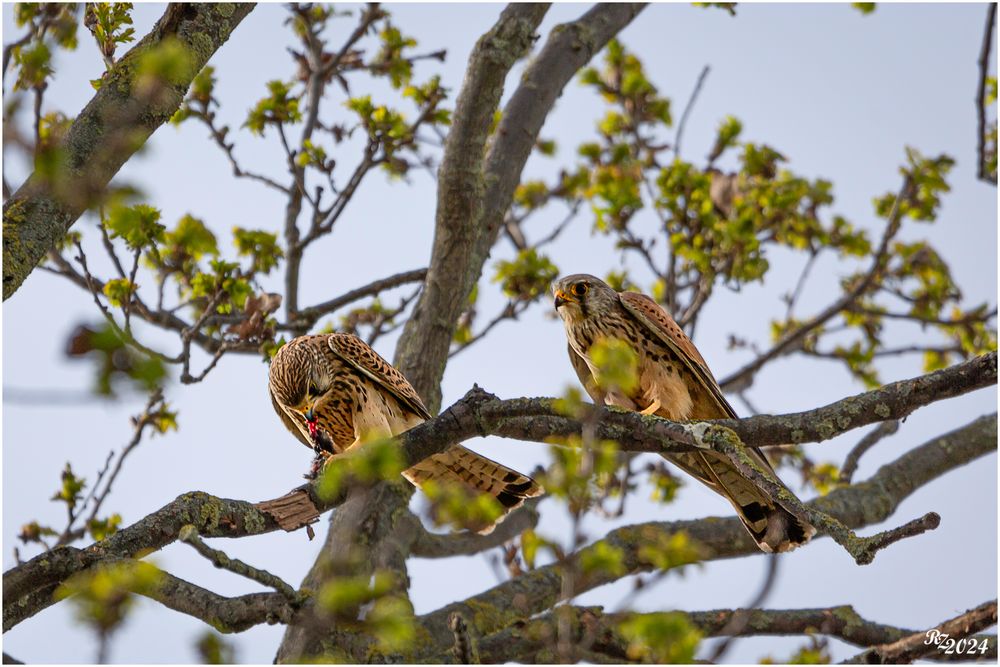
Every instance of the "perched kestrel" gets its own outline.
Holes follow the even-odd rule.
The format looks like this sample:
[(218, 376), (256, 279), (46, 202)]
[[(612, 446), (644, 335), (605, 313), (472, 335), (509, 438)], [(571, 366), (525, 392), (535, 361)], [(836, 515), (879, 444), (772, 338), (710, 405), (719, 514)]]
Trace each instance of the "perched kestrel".
[[(284, 424), (299, 440), (325, 459), (340, 454), (372, 437), (396, 436), (431, 417), (416, 392), (403, 375), (359, 338), (348, 333), (300, 336), (280, 348), (270, 365), (269, 390), (274, 408)], [(532, 479), (458, 445), (453, 445), (446, 450), (430, 457), (402, 473), (416, 487), (430, 480), (459, 482), (479, 493), (488, 493), (497, 499), (506, 513), (521, 505), (524, 500), (542, 494), (542, 488)], [(489, 532), (491, 525), (479, 532)]]
[[(555, 307), (565, 325), (571, 362), (585, 388), (597, 404), (606, 404), (674, 420), (703, 420), (738, 417), (724, 396), (702, 356), (670, 315), (653, 300), (642, 294), (631, 292), (619, 293), (592, 275), (578, 274), (562, 278), (554, 284)], [(768, 552), (783, 552), (805, 543), (815, 532), (814, 527), (801, 521), (773, 501), (740, 473), (724, 455), (710, 451), (697, 451), (663, 455), (669, 460), (724, 497), (734, 506), (739, 517), (761, 549)], [(592, 344), (603, 339), (624, 341), (636, 354), (638, 363), (636, 387), (629, 395), (618, 389), (606, 394), (595, 381), (595, 366), (589, 355)], [(758, 448), (750, 448), (750, 454), (763, 469), (774, 471)]]

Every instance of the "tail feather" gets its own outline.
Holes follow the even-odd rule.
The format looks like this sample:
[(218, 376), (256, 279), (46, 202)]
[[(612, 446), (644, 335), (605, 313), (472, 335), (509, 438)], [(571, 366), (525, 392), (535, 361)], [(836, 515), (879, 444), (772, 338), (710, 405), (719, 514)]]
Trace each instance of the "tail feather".
[[(462, 483), (476, 492), (490, 494), (504, 507), (504, 513), (496, 522), (501, 522), (509, 512), (522, 505), (526, 499), (538, 496), (543, 493), (542, 487), (531, 478), (456, 444), (445, 451), (428, 458), (402, 473), (413, 485), (420, 486), (430, 480), (442, 480)], [(494, 524), (483, 528), (477, 532), (485, 533), (492, 532)]]
[[(742, 475), (725, 456), (712, 452), (684, 452), (667, 456), (668, 459), (724, 497), (733, 505), (740, 519), (761, 550), (768, 552), (786, 552), (808, 542), (816, 531), (812, 525), (794, 516), (786, 509), (775, 503), (751, 481)], [(765, 469), (773, 471), (759, 450), (752, 448), (751, 453)]]

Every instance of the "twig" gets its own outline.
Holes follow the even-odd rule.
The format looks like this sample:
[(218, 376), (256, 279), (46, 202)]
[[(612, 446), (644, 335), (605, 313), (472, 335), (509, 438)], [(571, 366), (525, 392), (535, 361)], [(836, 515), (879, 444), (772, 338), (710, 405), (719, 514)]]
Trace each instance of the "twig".
[(897, 432), (900, 424), (900, 420), (889, 420), (881, 423), (874, 429), (865, 435), (848, 454), (840, 471), (840, 478), (843, 483), (849, 484), (857, 468), (860, 458), (870, 449), (882, 439)]
[(993, 28), (996, 19), (997, 3), (991, 1), (987, 6), (987, 15), (980, 54), (978, 62), (979, 68), (979, 79), (976, 100), (978, 124), (978, 166), (977, 175), (980, 180), (996, 186), (995, 175), (991, 176), (986, 173), (986, 80), (988, 76), (990, 62), (989, 57), (992, 47), (992, 40)]
[(124, 461), (129, 455), (141, 442), (145, 429), (152, 424), (155, 406), (163, 403), (162, 390), (156, 389), (150, 396), (142, 413), (133, 418), (135, 425), (132, 438), (119, 455), (102, 491), (98, 494), (97, 489), (105, 475), (114, 452), (109, 452), (108, 458), (103, 469), (99, 473), (89, 495), (81, 505), (81, 514), (83, 509), (92, 498), (94, 502), (87, 519), (81, 529), (73, 530), (73, 525), (79, 514), (72, 519), (56, 542), (56, 546), (61, 546), (81, 537), (85, 534), (87, 524), (95, 519), (103, 503), (111, 491), (112, 486), (122, 469)]
[(216, 567), (228, 570), (274, 589), (295, 606), (302, 601), (302, 596), (291, 586), (280, 578), (264, 570), (253, 567), (238, 559), (232, 558), (221, 551), (211, 548), (201, 539), (195, 526), (190, 523), (181, 528), (178, 534), (178, 539), (190, 545), (201, 555), (212, 562)]
[(674, 146), (675, 156), (680, 157), (681, 147), (681, 142), (686, 123), (689, 115), (700, 92), (705, 80), (710, 72), (710, 66), (706, 64), (703, 68), (696, 82), (695, 86), (682, 114), (675, 137)]
[(708, 663), (719, 663), (731, 647), (738, 635), (742, 634), (747, 627), (751, 616), (751, 611), (759, 608), (766, 600), (777, 580), (779, 554), (771, 554), (768, 558), (768, 563), (765, 577), (760, 589), (751, 602), (743, 609), (736, 610), (719, 634), (728, 637), (719, 643), (708, 659)]
[(292, 328), (309, 328), (322, 316), (363, 298), (376, 295), (385, 290), (391, 289), (405, 284), (424, 281), (427, 274), (427, 269), (418, 269), (400, 273), (380, 279), (327, 301), (301, 310), (296, 321), (288, 324)]
[(782, 337), (780, 341), (766, 352), (719, 382), (724, 391), (736, 391), (750, 386), (757, 371), (770, 361), (793, 350), (793, 346), (801, 342), (807, 334), (834, 317), (863, 295), (875, 283), (880, 279), (889, 255), (890, 243), (898, 231), (902, 221), (901, 202), (911, 196), (913, 185), (911, 176), (907, 175), (897, 195), (887, 218), (887, 224), (879, 246), (873, 258), (871, 266), (861, 279), (847, 292), (825, 309)]
[(516, 320), (531, 304), (531, 301), (511, 300), (505, 306), (481, 331), (474, 335), (468, 340), (450, 352), (448, 356), (449, 358), (453, 357), (482, 339), (495, 327), (501, 322), (508, 319)]
[(209, 110), (207, 105), (215, 100), (212, 98), (205, 106), (203, 110), (196, 109), (191, 111), (191, 116), (203, 122), (209, 130), (213, 140), (222, 150), (230, 163), (234, 176), (238, 178), (245, 178), (259, 182), (286, 195), (290, 194), (290, 188), (265, 175), (247, 170), (240, 166), (234, 154), (235, 143), (226, 142), (226, 134), (215, 123), (215, 113)]
[(810, 254), (808, 259), (801, 272), (792, 293), (787, 298), (787, 306), (785, 316), (786, 320), (790, 319), (795, 305), (801, 293), (808, 276), (818, 256), (818, 251), (813, 250)]
[(132, 269), (128, 278), (128, 295), (123, 306), (124, 316), (124, 332), (131, 334), (131, 329), (130, 318), (132, 310), (133, 299), (131, 298), (132, 292), (136, 287), (135, 280), (139, 265), (139, 259), (142, 251), (138, 248), (134, 253)]

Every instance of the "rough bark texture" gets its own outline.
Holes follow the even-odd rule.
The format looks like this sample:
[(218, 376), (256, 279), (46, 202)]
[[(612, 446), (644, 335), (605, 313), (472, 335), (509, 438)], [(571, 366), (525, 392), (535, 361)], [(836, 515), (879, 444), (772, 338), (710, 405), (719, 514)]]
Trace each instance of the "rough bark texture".
[[(912, 631), (870, 621), (863, 618), (849, 605), (828, 608), (778, 610), (764, 609), (751, 610), (740, 634), (757, 636), (776, 635), (803, 635), (815, 633), (838, 638), (861, 647), (891, 642), (910, 635)], [(541, 663), (557, 662), (558, 656), (551, 650), (558, 632), (556, 613), (550, 612), (522, 624), (511, 627), (481, 639), (478, 646), (481, 662), (485, 664), (503, 663), (512, 660)], [(637, 615), (630, 612), (605, 614), (600, 607), (565, 607), (563, 613), (568, 613), (573, 644), (586, 646), (601, 655), (613, 659), (627, 659), (628, 641), (620, 635), (618, 624)], [(683, 612), (688, 621), (706, 637), (728, 636), (727, 627), (736, 612), (732, 610)], [(981, 658), (996, 659), (996, 636), (979, 636), (990, 647)], [(924, 657), (946, 661), (968, 660), (968, 656), (961, 656), (940, 654)], [(434, 662), (452, 663), (455, 659), (448, 653), (443, 653)]]
[[(529, 50), (534, 33), (549, 5), (525, 4), (507, 6), (492, 29), (479, 40), (471, 55), (462, 89), (458, 98), (439, 173), (438, 210), (432, 254), (420, 300), (405, 327), (396, 351), (396, 366), (405, 374), (433, 414), (440, 405), (440, 382), (456, 322), (482, 266), (471, 263), (469, 253), (478, 231), (477, 223), (482, 211), (483, 178), (481, 161), (492, 117), (503, 91), (503, 84), (514, 62)], [(405, 595), (408, 585), (405, 561), (407, 555), (397, 537), (410, 513), (407, 507), (413, 488), (394, 483), (354, 492), (333, 519), (322, 552), (306, 579), (306, 585), (319, 585), (322, 580), (346, 572), (356, 575), (384, 568), (395, 573), (399, 592)], [(305, 615), (298, 623), (289, 626), (276, 656), (278, 662), (300, 661), (337, 645), (338, 654), (358, 660), (367, 648), (365, 640), (341, 635), (333, 628)], [(368, 551), (359, 563), (357, 548)], [(469, 285), (464, 293), (454, 287)]]
[[(984, 417), (915, 449), (882, 468), (870, 479), (850, 487), (834, 491), (808, 505), (832, 515), (852, 528), (880, 523), (893, 513), (898, 505), (917, 488), (953, 469), (995, 450), (997, 433), (996, 414)], [(466, 600), (448, 605), (420, 618), (421, 622), (433, 638), (429, 648), (436, 653), (443, 652), (451, 640), (446, 621), (451, 613), (459, 612), (470, 619), (478, 636), (487, 636), (530, 616), (546, 611), (563, 598), (561, 566), (554, 564), (538, 568)], [(706, 561), (753, 554), (759, 550), (736, 517), (673, 522), (653, 522), (628, 526), (614, 530), (596, 544), (583, 548), (573, 558), (582, 559), (588, 551), (601, 548), (599, 544), (609, 545), (622, 550), (625, 573), (648, 571), (652, 568), (640, 555), (643, 546), (655, 545), (682, 531), (699, 545), (701, 558)], [(577, 595), (617, 580), (621, 576), (602, 571), (594, 571), (574, 582)]]
[[(100, 89), (73, 122), (62, 148), (62, 166), (53, 174), (34, 173), (6, 202), (3, 209), (3, 300), (13, 295), (33, 269), (104, 189), (126, 161), (140, 148), (154, 131), (170, 119), (181, 103), (193, 78), (254, 7), (253, 3), (196, 4), (178, 3), (169, 6), (151, 32), (117, 62), (105, 78)], [(138, 86), (137, 66), (143, 55), (173, 38), (188, 49), (192, 66), (182, 80), (166, 83), (152, 94)]]
[[(3, 629), (7, 630), (54, 603), (51, 592), (71, 575), (100, 563), (142, 557), (177, 540), (182, 528), (191, 524), (202, 537), (239, 537), (278, 530), (278, 526), (251, 503), (216, 498), (204, 493), (189, 493), (114, 535), (87, 548), (59, 547), (4, 573)], [(986, 416), (911, 451), (881, 469), (869, 480), (838, 490), (809, 504), (855, 528), (884, 521), (905, 497), (932, 480), (997, 448), (996, 414)], [(456, 603), (420, 619), (431, 638), (420, 650), (431, 656), (446, 649), (451, 634), (446, 624), (449, 613), (460, 610), (472, 619), (480, 636), (501, 630), (520, 617), (543, 612), (560, 599), (561, 577), (558, 566), (544, 566), (463, 602)], [(199, 617), (223, 631), (234, 632), (262, 622), (292, 622), (289, 632), (302, 640), (295, 643), (305, 649), (323, 649), (325, 635), (308, 632), (294, 620), (309, 617), (300, 613), (279, 593), (226, 599), (175, 578), (170, 580), (176, 595), (161, 590), (156, 599), (178, 611)], [(369, 526), (360, 534), (361, 548), (387, 544), (373, 567), (401, 568), (405, 554), (436, 556), (462, 553), (511, 536), (537, 520), (532, 507), (518, 510), (528, 516), (512, 515), (495, 536), (456, 536), (455, 540), (428, 534), (407, 510)], [(624, 527), (611, 532), (602, 540), (624, 550), (627, 573), (650, 569), (639, 556), (640, 548), (683, 530), (700, 545), (703, 559), (727, 558), (755, 553), (757, 548), (735, 517), (664, 523), (657, 522)], [(401, 482), (379, 485), (349, 496), (329, 535), (340, 534), (339, 521), (351, 521), (366, 506), (384, 504), (404, 487)], [(304, 584), (309, 589), (325, 568), (358, 568), (349, 550), (333, 549), (328, 536), (327, 547)], [(577, 594), (615, 580), (621, 576), (600, 572), (577, 582)], [(447, 412), (427, 425), (451, 422)], [(413, 441), (403, 444), (411, 461)], [(423, 429), (424, 437), (435, 437), (434, 430)], [(330, 501), (330, 506), (344, 500), (340, 498)]]
[[(495, 62), (494, 31), (480, 39), (459, 98), (440, 171), (437, 219), (429, 273), (423, 291), (397, 347), (396, 362), (434, 413), (441, 403), (440, 386), (457, 323), (497, 236), (525, 163), (546, 118), (566, 84), (597, 53), (638, 14), (644, 4), (599, 4), (575, 21), (555, 27), (542, 50), (525, 71), (521, 82), (505, 108), (491, 144), (486, 148), (488, 129), (501, 94), (503, 79), (491, 79), (479, 70), (493, 71), (492, 67), (482, 67), (482, 61)], [(506, 52), (515, 58), (527, 51), (533, 31), (543, 17), (546, 5), (524, 6), (524, 27), (531, 30), (516, 33), (517, 43), (506, 37), (504, 43), (521, 49)]]

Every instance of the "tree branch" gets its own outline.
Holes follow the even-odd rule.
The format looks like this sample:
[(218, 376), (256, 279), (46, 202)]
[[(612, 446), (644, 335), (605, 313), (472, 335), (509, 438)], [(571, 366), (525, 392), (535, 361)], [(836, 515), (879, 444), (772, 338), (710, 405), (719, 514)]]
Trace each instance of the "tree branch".
[(794, 350), (794, 346), (801, 342), (808, 334), (852, 305), (881, 279), (881, 275), (889, 258), (890, 243), (900, 228), (902, 217), (901, 201), (912, 196), (913, 186), (912, 176), (907, 175), (894, 201), (893, 206), (887, 217), (887, 224), (869, 269), (853, 287), (825, 309), (782, 337), (773, 347), (740, 369), (721, 380), (718, 385), (726, 392), (737, 391), (748, 388), (752, 383), (756, 373), (767, 363)]
[(363, 298), (376, 295), (383, 291), (410, 283), (423, 281), (427, 274), (427, 269), (418, 269), (399, 273), (374, 281), (366, 285), (319, 304), (300, 310), (297, 315), (298, 319), (295, 323), (289, 323), (289, 326), (309, 328), (322, 316)]
[[(104, 84), (73, 122), (62, 145), (64, 166), (51, 178), (37, 171), (5, 202), (3, 209), (3, 300), (10, 298), (48, 251), (60, 240), (95, 197), (102, 192), (121, 167), (179, 107), (193, 78), (255, 6), (251, 3), (217, 4), (180, 3), (169, 6), (154, 28), (109, 71)], [(144, 94), (137, 90), (137, 61), (168, 39), (177, 39), (191, 55), (191, 65), (182, 80), (165, 83), (158, 95)]]
[[(912, 631), (863, 619), (850, 605), (828, 608), (779, 610), (763, 609), (744, 610), (748, 615), (748, 622), (739, 635), (792, 635), (817, 633), (838, 638), (859, 647), (891, 642), (909, 635)], [(525, 655), (548, 648), (555, 633), (555, 614), (550, 612), (522, 624), (502, 630), (482, 638), (478, 644), (482, 663), (498, 663), (510, 660), (511, 655)], [(618, 633), (618, 624), (628, 619), (650, 614), (622, 613), (606, 613), (599, 607), (567, 607), (562, 610), (571, 615), (575, 643), (587, 643), (602, 653), (623, 656), (627, 643)], [(679, 612), (706, 637), (735, 636), (728, 632), (728, 627), (741, 611), (729, 610)], [(984, 657), (989, 659), (996, 654), (996, 636), (979, 635), (978, 640), (989, 642), (989, 649)], [(961, 660), (970, 658), (940, 654), (924, 657), (936, 660)], [(433, 662), (448, 662), (445, 654)]]
[(987, 7), (987, 13), (980, 55), (978, 60), (979, 72), (977, 94), (976, 98), (978, 126), (977, 147), (978, 164), (977, 173), (978, 180), (997, 186), (996, 175), (988, 174), (986, 168), (987, 159), (986, 152), (986, 86), (990, 61), (989, 56), (992, 49), (992, 38), (996, 17), (997, 7), (996, 3), (989, 3)]
[[(182, 527), (192, 523), (202, 537), (238, 537), (274, 531), (280, 527), (273, 516), (248, 502), (216, 498), (202, 492), (187, 493), (136, 523), (83, 550), (62, 546), (3, 573), (5, 630), (9, 619), (22, 620), (51, 605), (53, 587), (69, 576), (107, 557), (130, 558), (153, 552), (176, 540)], [(761, 416), (740, 420), (720, 420), (712, 423), (730, 428), (746, 442), (764, 444), (788, 443), (793, 433), (799, 442), (826, 439), (852, 428), (909, 414), (919, 406), (996, 382), (996, 352), (944, 370), (901, 382), (806, 413), (783, 416)], [(899, 475), (891, 465), (883, 468), (867, 483), (834, 492), (807, 505), (854, 527), (884, 520), (900, 500), (925, 482), (996, 447), (996, 419), (990, 415), (903, 456), (894, 464), (905, 471)], [(399, 441), (406, 468), (469, 437), (492, 434), (535, 441), (582, 432), (582, 423), (555, 412), (551, 399), (519, 399), (501, 401), (477, 388), (442, 414), (400, 435)], [(595, 438), (617, 440), (625, 451), (672, 452), (698, 446), (697, 424), (680, 424), (636, 413), (598, 408), (593, 423)], [(715, 547), (721, 557), (753, 552), (756, 548), (733, 517), (722, 531), (723, 522), (712, 522), (705, 532), (691, 535), (701, 542), (718, 545), (718, 535), (725, 535), (725, 545)], [(354, 501), (364, 507), (384, 506), (390, 502), (383, 493), (409, 495), (403, 484), (392, 481), (355, 494)], [(316, 516), (345, 501), (346, 489), (334, 497), (321, 498), (312, 484), (294, 491)], [(351, 453), (331, 461), (330, 466), (350, 466)], [(611, 533), (610, 540), (621, 531), (636, 535), (644, 526), (633, 526)], [(668, 528), (694, 530), (699, 522), (688, 522)], [(404, 527), (386, 519), (385, 534)], [(869, 496), (853, 498), (862, 487)], [(819, 426), (809, 426), (808, 418), (821, 422)], [(736, 544), (742, 550), (725, 552)], [(884, 485), (876, 480), (891, 477)], [(394, 534), (395, 545), (403, 538)], [(863, 507), (880, 509), (862, 512)]]
[(849, 484), (861, 457), (876, 444), (883, 439), (897, 432), (900, 422), (897, 418), (880, 423), (877, 427), (865, 435), (849, 452), (840, 470), (840, 479), (845, 483)]
[[(897, 664), (910, 663), (918, 659), (947, 657), (941, 642), (948, 639), (959, 640), (997, 624), (997, 601), (993, 600), (979, 606), (924, 632), (916, 632), (895, 641), (874, 647), (844, 662), (847, 663), (874, 664)], [(969, 660), (971, 652), (964, 655), (958, 650), (955, 658)], [(993, 636), (993, 651), (995, 654), (996, 640)]]
[(411, 547), (411, 556), (426, 558), (443, 558), (461, 555), (474, 555), (503, 544), (537, 525), (539, 518), (537, 507), (540, 498), (534, 498), (527, 501), (523, 506), (506, 517), (491, 533), (484, 535), (467, 532), (448, 534), (431, 533), (422, 527)]
[(190, 545), (201, 555), (213, 563), (215, 567), (225, 569), (256, 582), (274, 589), (283, 596), (291, 603), (296, 604), (301, 600), (298, 592), (283, 580), (267, 571), (256, 568), (238, 559), (231, 558), (222, 551), (211, 548), (201, 540), (195, 527), (190, 524), (183, 526), (178, 534), (178, 539)]
[(479, 39), (471, 55), (462, 88), (457, 100), (439, 171), (437, 210), (434, 241), (425, 287), (404, 330), (396, 351), (396, 364), (422, 397), (433, 414), (440, 405), (440, 385), (456, 322), (467, 301), (469, 292), (481, 272), (485, 256), (478, 258), (474, 250), (478, 239), (484, 235), (481, 222), (485, 209), (486, 177), (483, 162), (490, 126), (503, 91), (504, 82), (513, 64), (529, 50), (535, 31), (548, 9), (548, 4), (510, 4), (503, 12), (493, 28)]
[[(829, 514), (853, 528), (880, 523), (893, 513), (900, 503), (918, 488), (955, 468), (996, 450), (996, 418), (994, 414), (976, 420), (950, 433), (937, 437), (883, 467), (868, 481), (834, 491), (809, 503), (809, 507)], [(578, 578), (574, 590), (577, 595), (617, 580), (623, 576), (653, 569), (640, 555), (643, 548), (654, 547), (682, 531), (699, 548), (701, 560), (714, 560), (759, 553), (758, 549), (736, 517), (717, 519), (646, 523), (617, 528), (595, 544), (585, 547), (570, 557), (577, 561), (587, 557), (588, 552), (613, 547), (621, 551), (623, 569), (618, 573), (593, 571)], [(423, 627), (434, 638), (431, 644), (439, 654), (451, 644), (445, 621), (452, 612), (461, 611), (474, 620), (477, 632), (482, 636), (497, 632), (518, 618), (524, 618), (547, 610), (560, 600), (561, 568), (557, 563), (540, 567), (494, 588), (420, 617)]]

